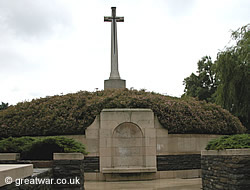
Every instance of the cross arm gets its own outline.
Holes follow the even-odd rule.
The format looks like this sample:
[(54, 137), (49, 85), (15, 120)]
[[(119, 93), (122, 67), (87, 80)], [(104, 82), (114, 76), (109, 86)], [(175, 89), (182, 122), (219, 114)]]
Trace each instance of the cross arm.
[(110, 17), (106, 16), (104, 18), (104, 22), (112, 22), (113, 18), (114, 17)]
[(113, 17), (105, 16), (104, 18), (104, 22), (112, 22), (113, 19), (117, 21), (115, 22), (124, 22), (124, 17)]
[(116, 17), (115, 20), (116, 18), (116, 22), (124, 22), (124, 17)]

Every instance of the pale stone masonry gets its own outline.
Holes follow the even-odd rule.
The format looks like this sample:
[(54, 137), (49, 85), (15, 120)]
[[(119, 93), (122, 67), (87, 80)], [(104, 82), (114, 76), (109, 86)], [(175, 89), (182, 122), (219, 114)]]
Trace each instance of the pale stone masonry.
[[(168, 134), (168, 130), (162, 127), (152, 110), (148, 109), (128, 109), (104, 109), (96, 118), (92, 124), (86, 129), (85, 136), (76, 136), (75, 139), (86, 145), (86, 149), (89, 154), (85, 157), (86, 161), (85, 166), (86, 167), (85, 178), (87, 180), (113, 181), (118, 180), (134, 180), (168, 178), (187, 178), (200, 177), (200, 154), (210, 140), (219, 137), (218, 135), (194, 134)], [(70, 138), (75, 136), (66, 136)]]
[[(100, 150), (100, 171), (108, 181), (115, 180), (127, 180), (144, 179), (145, 175), (149, 179), (155, 179), (156, 169), (156, 131), (154, 127), (154, 113), (149, 109), (104, 109), (100, 115), (100, 132), (99, 137), (100, 142), (99, 146)], [(122, 173), (130, 174), (124, 177), (120, 174)], [(132, 175), (136, 173), (136, 176)]]
[(17, 160), (20, 158), (20, 153), (0, 153), (0, 160), (8, 161), (6, 160), (10, 161)]
[(80, 153), (54, 153), (53, 156), (53, 160), (82, 160), (84, 159), (84, 155)]
[[(152, 110), (148, 109), (128, 109), (105, 109), (97, 116), (92, 124), (85, 130), (85, 135), (67, 136), (75, 139), (86, 145), (86, 149), (89, 153), (85, 158), (86, 160), (85, 165), (86, 169), (85, 176), (85, 180), (109, 181), (122, 180), (134, 180), (168, 178), (187, 178), (200, 177), (200, 158), (201, 150), (204, 150), (206, 145), (211, 139), (218, 138), (220, 135), (192, 134), (168, 134), (168, 130), (162, 127)], [(175, 165), (180, 162), (182, 164)]]
[[(33, 173), (33, 165), (31, 164), (2, 164), (4, 165), (0, 165), (0, 187), (7, 185), (8, 184), (12, 184), (10, 183), (13, 182), (17, 179), (28, 177), (32, 175)], [(7, 178), (9, 179), (7, 182), (7, 184), (6, 183)]]
[(109, 79), (104, 81), (104, 89), (119, 89), (126, 88), (126, 81), (121, 79), (120, 76), (118, 66), (118, 50), (117, 31), (117, 22), (124, 22), (124, 17), (117, 17), (116, 14), (116, 7), (111, 7), (112, 11), (112, 16), (110, 17), (104, 17), (104, 21), (107, 22), (111, 22), (111, 71)]

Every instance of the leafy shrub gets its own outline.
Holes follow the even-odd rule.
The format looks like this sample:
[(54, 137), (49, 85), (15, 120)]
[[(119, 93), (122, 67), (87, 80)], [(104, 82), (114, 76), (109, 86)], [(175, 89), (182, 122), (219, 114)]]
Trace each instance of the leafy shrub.
[(30, 145), (35, 142), (37, 138), (31, 137), (26, 137), (14, 138), (10, 137), (2, 140), (0, 140), (0, 152), (3, 153), (20, 153), (26, 150)]
[(211, 140), (208, 144), (205, 149), (208, 150), (215, 150), (232, 149), (237, 149), (246, 148), (250, 148), (250, 134), (242, 134), (238, 135), (234, 135), (228, 136), (230, 135), (219, 137), (221, 138)]
[(63, 137), (23, 137), (15, 138), (9, 137), (9, 138), (1, 140), (0, 143), (0, 152), (6, 152), (21, 153), (21, 159), (42, 160), (49, 160), (53, 159), (53, 154), (54, 152), (58, 153), (62, 153), (79, 152), (85, 154), (86, 154), (85, 148), (83, 144), (80, 143), (75, 141), (75, 140)]
[(246, 129), (243, 127), (238, 118), (232, 116), (229, 112), (214, 104), (208, 103), (204, 101), (197, 101), (194, 99), (183, 99), (166, 96), (155, 93), (145, 92), (145, 90), (109, 90), (93, 92), (80, 92), (73, 94), (69, 94), (61, 96), (56, 96), (37, 99), (30, 102), (25, 102), (19, 103), (15, 106), (10, 106), (8, 109), (0, 111), (0, 137), (19, 136), (38, 136), (79, 134), (83, 134), (85, 130), (94, 120), (96, 115), (100, 113), (103, 108), (149, 108), (153, 110), (163, 127), (169, 130), (169, 133), (177, 133), (217, 134), (231, 134), (244, 133)]

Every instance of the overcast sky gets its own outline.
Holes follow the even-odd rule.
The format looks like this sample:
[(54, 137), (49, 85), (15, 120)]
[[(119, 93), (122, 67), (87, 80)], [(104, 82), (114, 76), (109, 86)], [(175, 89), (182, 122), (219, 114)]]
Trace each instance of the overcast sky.
[(230, 41), (231, 32), (250, 22), (250, 0), (244, 0), (107, 0), (0, 0), (0, 102), (15, 104), (22, 101), (30, 101), (35, 98), (78, 92), (82, 90), (93, 91), (97, 88), (100, 90), (104, 88), (104, 80), (109, 78), (110, 70), (111, 23), (104, 22), (104, 16), (111, 16), (111, 6), (117, 6), (117, 16), (125, 16), (125, 22), (118, 25), (119, 70), (121, 78), (126, 80), (128, 88), (143, 89), (173, 96), (180, 97), (184, 90), (183, 79), (197, 70), (197, 63), (200, 58), (206, 55), (210, 55), (214, 61), (217, 53)]

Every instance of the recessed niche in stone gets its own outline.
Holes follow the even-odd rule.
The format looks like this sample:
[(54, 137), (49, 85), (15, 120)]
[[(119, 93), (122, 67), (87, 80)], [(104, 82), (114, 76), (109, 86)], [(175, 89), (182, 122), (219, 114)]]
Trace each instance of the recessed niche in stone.
[(115, 129), (112, 136), (112, 167), (127, 167), (125, 168), (132, 167), (143, 167), (144, 165), (144, 160), (143, 156), (145, 146), (143, 146), (143, 135), (141, 130), (140, 127), (133, 123), (129, 122), (124, 122), (115, 128)]

